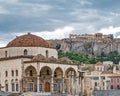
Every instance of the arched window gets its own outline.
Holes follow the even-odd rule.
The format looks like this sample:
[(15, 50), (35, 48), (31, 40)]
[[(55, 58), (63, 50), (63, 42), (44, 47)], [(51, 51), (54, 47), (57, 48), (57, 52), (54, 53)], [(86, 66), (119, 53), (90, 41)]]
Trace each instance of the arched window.
[(49, 57), (48, 50), (46, 50), (46, 57), (48, 58)]
[(12, 91), (15, 91), (15, 86), (13, 78), (11, 81), (11, 87)]
[(19, 85), (20, 84), (16, 83), (16, 91), (19, 91)]
[(49, 75), (50, 74), (48, 68), (46, 71), (47, 75)]
[(28, 75), (33, 76), (33, 72), (34, 71), (30, 70), (30, 74)]
[(16, 76), (18, 76), (18, 70), (16, 70)]
[(19, 91), (19, 88), (18, 79), (16, 79), (16, 91)]
[(9, 81), (5, 80), (5, 91), (8, 92), (8, 82)]
[(11, 73), (13, 77), (14, 75), (14, 71), (12, 69)]
[(25, 56), (28, 55), (28, 52), (26, 48), (24, 51), (24, 54)]
[(8, 71), (5, 71), (5, 77), (8, 77)]
[(7, 51), (5, 51), (5, 57), (7, 57)]

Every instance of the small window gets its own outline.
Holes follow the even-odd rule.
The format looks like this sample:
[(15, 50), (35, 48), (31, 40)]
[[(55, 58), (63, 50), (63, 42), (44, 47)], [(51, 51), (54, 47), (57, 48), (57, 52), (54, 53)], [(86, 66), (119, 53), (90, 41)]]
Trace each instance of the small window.
[(29, 54), (28, 53), (26, 49), (25, 48), (24, 53), (25, 56)]
[(16, 76), (18, 76), (18, 70), (16, 70)]
[(42, 89), (42, 84), (39, 84), (39, 90), (41, 93)]
[(33, 76), (33, 72), (34, 71), (30, 70), (30, 74), (28, 75)]
[(9, 81), (5, 80), (5, 91), (8, 92), (8, 82)]
[(117, 80), (117, 83), (119, 83), (119, 77)]
[(48, 58), (49, 57), (48, 54), (48, 50), (46, 50), (46, 57)]
[(95, 86), (97, 86), (97, 82), (95, 82)]
[(55, 71), (54, 76), (55, 77), (57, 77), (57, 73)]
[(57, 84), (54, 84), (54, 91), (57, 91)]
[(5, 91), (8, 92), (8, 84), (5, 84)]
[(46, 71), (48, 76), (50, 74), (48, 68)]
[(33, 91), (33, 83), (29, 82), (31, 83), (28, 83), (28, 91)]
[(94, 80), (99, 80), (99, 77), (93, 77)]
[(12, 85), (12, 91), (15, 91), (15, 86), (13, 82)]
[(99, 70), (99, 67), (97, 67), (97, 70)]
[(5, 57), (7, 57), (7, 51), (5, 51)]
[(16, 87), (16, 91), (19, 91), (19, 84), (17, 82)]
[(113, 85), (111, 85), (111, 89), (113, 89)]
[(113, 83), (113, 79), (111, 79), (111, 83)]
[(1, 83), (0, 85), (0, 92), (1, 90)]
[(14, 71), (12, 69), (11, 73), (13, 77), (14, 75)]
[(102, 68), (101, 66), (101, 70), (102, 72)]
[(5, 77), (8, 77), (8, 71), (5, 71)]
[(103, 86), (105, 86), (105, 83), (103, 81)]

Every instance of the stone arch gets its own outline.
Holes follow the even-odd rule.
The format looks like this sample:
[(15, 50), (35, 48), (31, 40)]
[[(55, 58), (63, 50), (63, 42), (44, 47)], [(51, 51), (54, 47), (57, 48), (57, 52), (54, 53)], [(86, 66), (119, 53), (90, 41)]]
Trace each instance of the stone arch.
[(37, 76), (37, 72), (35, 68), (35, 67), (32, 66), (28, 66), (25, 70), (25, 75), (28, 76), (35, 76), (33, 77)]
[(63, 72), (62, 68), (58, 67), (54, 70), (54, 77), (61, 78), (62, 78), (64, 73)]
[(39, 90), (44, 90), (46, 92), (50, 92), (51, 86), (51, 79), (53, 71), (52, 70), (49, 66), (43, 66), (40, 71), (40, 79), (41, 89)]
[(70, 76), (74, 76), (74, 78), (77, 74), (74, 68), (70, 67), (68, 68), (67, 68), (65, 72), (65, 76), (68, 78)]
[(43, 77), (47, 76), (51, 76), (52, 72), (52, 69), (48, 66), (43, 66), (40, 71), (40, 77), (45, 76)]
[(75, 84), (76, 76), (77, 74), (74, 68), (70, 67), (66, 69), (65, 74), (65, 79), (66, 91), (69, 92), (73, 91), (73, 87)]

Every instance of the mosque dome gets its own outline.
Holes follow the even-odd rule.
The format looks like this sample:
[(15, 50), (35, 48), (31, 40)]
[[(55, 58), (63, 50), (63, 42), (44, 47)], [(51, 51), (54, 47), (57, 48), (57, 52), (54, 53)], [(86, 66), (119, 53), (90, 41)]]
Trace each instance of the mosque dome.
[(8, 43), (6, 47), (42, 47), (51, 48), (51, 46), (47, 41), (40, 37), (29, 33), (28, 34), (20, 36), (17, 37)]

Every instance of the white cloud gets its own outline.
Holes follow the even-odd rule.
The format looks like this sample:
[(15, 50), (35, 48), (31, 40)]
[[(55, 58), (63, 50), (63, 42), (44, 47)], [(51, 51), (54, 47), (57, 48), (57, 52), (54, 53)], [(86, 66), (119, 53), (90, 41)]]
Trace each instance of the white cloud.
[[(60, 29), (60, 28), (53, 31), (49, 31), (35, 32), (30, 33), (41, 37), (48, 40), (49, 39), (60, 39), (67, 38), (70, 36), (68, 35), (74, 32), (72, 31), (76, 30), (72, 27), (70, 26), (65, 26), (64, 28)], [(23, 33), (13, 33), (17, 36), (19, 36), (25, 34)], [(25, 31), (25, 33), (26, 33), (26, 32)]]
[(67, 26), (62, 29), (57, 29), (54, 31), (50, 31), (52, 32), (48, 31), (38, 32), (34, 32), (34, 34), (42, 37), (45, 39), (61, 39), (69, 37), (69, 33), (70, 35), (74, 30), (74, 28), (69, 26)]
[(99, 32), (98, 30), (99, 33), (108, 34), (117, 34), (115, 33), (120, 32), (120, 27), (116, 27), (110, 26), (106, 28), (102, 28)]
[(9, 13), (6, 9), (1, 6), (0, 7), (0, 14), (8, 14)]
[(0, 47), (5, 47), (6, 45), (6, 43), (1, 41), (0, 42)]
[(87, 0), (78, 0), (78, 2), (82, 5), (92, 5), (92, 2), (91, 2)]

